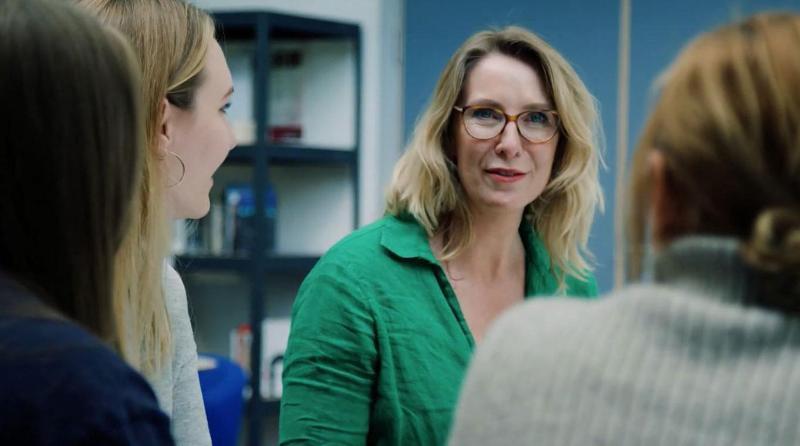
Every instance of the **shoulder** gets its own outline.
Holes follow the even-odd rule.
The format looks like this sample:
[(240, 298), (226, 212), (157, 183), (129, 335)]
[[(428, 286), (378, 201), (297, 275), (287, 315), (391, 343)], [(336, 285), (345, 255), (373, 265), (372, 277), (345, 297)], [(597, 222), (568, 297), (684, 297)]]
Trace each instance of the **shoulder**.
[[(566, 297), (544, 297), (526, 301), (503, 314), (495, 321), (476, 351), (465, 378), (462, 397), (462, 415), (471, 420), (480, 415), (481, 411), (490, 411), (497, 417), (520, 418), (508, 407), (514, 403), (521, 409), (540, 398), (551, 398), (553, 393), (570, 388), (576, 392), (589, 375), (605, 369), (618, 344), (615, 340), (620, 336), (644, 339), (648, 328), (638, 316), (640, 302), (651, 300), (637, 298), (634, 294), (624, 292), (589, 300)], [(461, 422), (459, 430), (473, 431)]]
[[(637, 310), (642, 304), (638, 297), (656, 295), (662, 296), (671, 294), (668, 288), (654, 285), (635, 285), (626, 287), (622, 290), (610, 292), (591, 300), (582, 299), (575, 296), (563, 296), (528, 300), (506, 312), (498, 318), (496, 327), (535, 326), (538, 334), (558, 334), (563, 330), (570, 330), (573, 324), (583, 324), (594, 320), (603, 321), (608, 314), (633, 311)], [(593, 276), (589, 281), (580, 283), (589, 283), (594, 286)]]
[(635, 286), (591, 300), (569, 297), (553, 297), (528, 300), (506, 312), (496, 320), (479, 349), (481, 353), (503, 362), (518, 363), (516, 362), (547, 364), (561, 368), (565, 359), (587, 349), (595, 348), (601, 350), (609, 347), (606, 336), (613, 330), (634, 332), (647, 329), (638, 318), (647, 307), (663, 303), (654, 295), (669, 295), (668, 291), (660, 287), (648, 286)]
[(581, 278), (570, 275), (566, 275), (565, 279), (566, 291), (567, 295), (575, 297), (597, 297), (598, 293), (596, 278), (593, 273), (588, 272), (585, 278)]
[(178, 330), (177, 336), (193, 336), (189, 316), (189, 312), (186, 289), (180, 276), (172, 266), (165, 262), (162, 276), (163, 278), (163, 286), (164, 298), (171, 329), (174, 336)]
[(524, 243), (529, 263), (529, 273), (535, 277), (529, 278), (535, 283), (534, 292), (538, 295), (550, 295), (563, 294), (575, 297), (595, 297), (598, 293), (596, 280), (593, 273), (587, 271), (585, 277), (579, 277), (569, 274), (564, 274), (565, 287), (563, 291), (559, 291), (559, 286), (557, 282), (557, 277), (562, 271), (552, 264), (551, 257), (541, 237), (530, 224), (523, 223), (520, 227), (520, 234)]
[(384, 245), (386, 238), (395, 233), (403, 234), (405, 223), (392, 216), (387, 216), (355, 231), (338, 242), (323, 255), (304, 280), (298, 292), (293, 308), (295, 316), (313, 314), (325, 315), (356, 311), (363, 313), (369, 313), (374, 288), (387, 286), (395, 282), (395, 276), (405, 270), (401, 263)]
[(408, 231), (407, 226), (416, 226), (416, 223), (405, 222), (393, 216), (386, 216), (349, 234), (329, 249), (321, 258), (310, 274), (310, 278), (320, 274), (335, 274), (344, 279), (353, 279), (374, 276), (387, 268), (392, 268), (396, 263), (394, 258), (384, 245), (387, 239)]
[[(168, 431), (168, 420), (159, 408), (152, 391), (143, 378), (105, 345), (75, 324), (64, 321), (29, 319), (3, 319), (0, 323), (3, 353), (0, 366), (4, 378), (0, 384), (0, 424), (4, 432), (22, 425), (42, 425), (58, 434), (58, 429), (71, 432), (83, 429), (109, 433), (130, 425), (143, 423), (144, 428)], [(28, 420), (23, 420), (12, 411), (25, 414)]]
[[(109, 400), (121, 400), (140, 392), (152, 398), (152, 393), (144, 380), (112, 350), (96, 338), (75, 324), (66, 321), (27, 319), (28, 320), (4, 321), (1, 331), (5, 340), (14, 340), (15, 346), (4, 345), (3, 368), (29, 369), (34, 373), (45, 373), (53, 380), (69, 380), (71, 385), (61, 390), (66, 392), (79, 391), (91, 394), (102, 394)], [(39, 367), (50, 363), (54, 368)], [(55, 391), (60, 389), (50, 388), (49, 391)], [(120, 388), (121, 383), (127, 386)]]
[[(558, 420), (574, 417), (583, 395), (592, 394), (599, 380), (608, 374), (610, 367), (636, 356), (626, 342), (652, 339), (652, 327), (648, 327), (643, 308), (657, 302), (660, 298), (642, 295), (651, 293), (649, 289), (627, 289), (621, 292), (590, 300), (564, 297), (553, 297), (530, 300), (511, 309), (497, 319), (477, 349), (464, 380), (458, 412), (454, 422), (453, 436), (455, 440), (471, 444), (482, 444), (491, 438), (510, 439), (529, 438), (537, 417), (530, 414), (548, 414)], [(534, 428), (545, 439), (554, 425), (542, 423)], [(497, 442), (511, 444), (515, 442), (499, 440)]]
[(186, 292), (184, 284), (178, 272), (168, 263), (164, 262), (162, 277), (164, 296), (167, 309), (170, 314), (170, 318), (173, 318), (175, 314), (181, 315), (185, 315), (187, 306), (186, 298)]
[(380, 254), (381, 242), (384, 232), (395, 224), (395, 217), (387, 216), (354, 231), (340, 240), (330, 248), (323, 258), (323, 260), (329, 261), (357, 261), (363, 258), (364, 254)]

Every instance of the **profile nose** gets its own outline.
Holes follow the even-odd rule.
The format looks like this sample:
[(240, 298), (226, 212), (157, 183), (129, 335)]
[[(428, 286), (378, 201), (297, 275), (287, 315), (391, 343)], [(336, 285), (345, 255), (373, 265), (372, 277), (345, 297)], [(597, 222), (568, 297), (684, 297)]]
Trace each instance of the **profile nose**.
[(238, 143), (235, 132), (233, 130), (232, 126), (229, 124), (227, 127), (227, 142), (228, 152), (232, 151), (238, 144)]
[(520, 155), (522, 148), (522, 137), (518, 130), (516, 122), (508, 122), (500, 135), (500, 139), (495, 148), (495, 154), (509, 158), (514, 158)]

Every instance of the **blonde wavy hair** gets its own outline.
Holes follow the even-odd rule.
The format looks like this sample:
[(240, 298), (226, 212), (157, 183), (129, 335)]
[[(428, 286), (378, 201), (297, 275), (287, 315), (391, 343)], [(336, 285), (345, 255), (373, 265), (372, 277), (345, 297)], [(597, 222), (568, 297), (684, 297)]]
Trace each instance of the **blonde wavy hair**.
[(522, 28), (513, 26), (502, 29), (479, 32), (468, 39), (452, 56), (439, 79), (429, 105), (417, 123), (408, 147), (396, 166), (387, 196), (387, 211), (395, 215), (409, 213), (422, 225), (430, 236), (442, 234), (444, 242), (442, 256), (444, 260), (457, 256), (471, 241), (474, 236), (467, 201), (449, 154), (454, 151), (453, 127), (459, 122), (452, 108), (459, 103), (467, 77), (478, 61), (492, 53), (507, 55), (528, 64), (539, 74), (561, 120), (560, 135), (550, 181), (540, 196), (526, 207), (525, 217), (542, 239), (551, 257), (553, 271), (563, 288), (565, 273), (584, 280), (592, 269), (587, 243), (591, 224), (596, 210), (603, 208), (603, 197), (597, 176), (601, 160), (599, 147), (600, 131), (596, 101), (567, 61), (554, 49), (536, 35)]
[(668, 232), (668, 238), (689, 234), (709, 234), (733, 237), (741, 240), (741, 254), (745, 261), (760, 271), (800, 276), (800, 52), (800, 15), (771, 13), (757, 15), (700, 36), (686, 47), (660, 80), (660, 92), (635, 153), (631, 180), (628, 236), (629, 278), (639, 278), (646, 244), (651, 185), (647, 156), (656, 149), (664, 155), (667, 187), (672, 196), (679, 197), (680, 218)]
[(121, 352), (127, 361), (146, 375), (153, 376), (170, 356), (172, 344), (163, 288), (163, 262), (167, 255), (170, 240), (169, 221), (165, 208), (167, 175), (165, 164), (158, 147), (163, 102), (164, 98), (179, 108), (191, 108), (194, 94), (201, 81), (207, 48), (214, 36), (214, 23), (207, 13), (181, 0), (75, 0), (78, 4), (118, 30), (129, 39), (137, 56), (141, 70), (142, 87), (141, 91), (145, 115), (145, 134), (147, 138), (147, 151), (144, 159), (140, 184), (140, 199), (134, 204), (132, 224), (116, 257), (114, 293), (118, 322), (128, 335)]

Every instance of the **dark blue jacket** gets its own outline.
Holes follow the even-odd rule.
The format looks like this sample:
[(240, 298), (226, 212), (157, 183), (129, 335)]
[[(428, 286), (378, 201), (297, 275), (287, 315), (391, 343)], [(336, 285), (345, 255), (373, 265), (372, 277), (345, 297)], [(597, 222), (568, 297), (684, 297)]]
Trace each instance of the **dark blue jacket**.
[[(12, 445), (110, 445), (146, 445), (150, 446), (173, 445), (167, 416), (161, 412), (152, 390), (142, 377), (95, 337), (77, 325), (62, 318), (31, 314), (25, 311), (36, 298), (0, 273), (0, 408), (0, 443)], [(9, 310), (21, 302), (22, 311)]]

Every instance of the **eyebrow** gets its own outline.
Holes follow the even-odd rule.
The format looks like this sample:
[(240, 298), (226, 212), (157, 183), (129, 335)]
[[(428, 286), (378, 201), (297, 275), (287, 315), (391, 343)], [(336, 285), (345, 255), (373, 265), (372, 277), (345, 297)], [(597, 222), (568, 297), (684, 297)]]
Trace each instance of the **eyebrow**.
[(230, 97), (234, 92), (234, 88), (232, 85), (231, 87), (223, 97), (223, 99)]
[[(504, 108), (499, 102), (489, 99), (480, 98), (471, 102), (467, 106), (481, 105), (485, 105), (497, 108), (504, 109)], [(548, 103), (529, 103), (522, 107), (523, 110), (553, 110), (553, 106)]]

